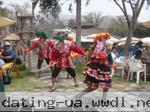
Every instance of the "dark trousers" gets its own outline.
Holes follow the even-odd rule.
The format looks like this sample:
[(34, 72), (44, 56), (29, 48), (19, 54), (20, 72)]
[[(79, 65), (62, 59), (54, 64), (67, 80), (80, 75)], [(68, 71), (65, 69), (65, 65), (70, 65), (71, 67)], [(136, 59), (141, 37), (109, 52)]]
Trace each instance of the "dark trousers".
[(44, 60), (45, 60), (48, 65), (50, 61), (50, 60), (46, 58), (44, 59), (40, 59), (38, 58), (37, 70), (38, 69), (40, 69)]
[(2, 79), (0, 79), (0, 92), (4, 92), (4, 83)]
[[(55, 78), (58, 76), (61, 70), (61, 68), (60, 68), (55, 65), (55, 66), (52, 72), (52, 77)], [(69, 74), (74, 78), (76, 75), (75, 70), (72, 68), (65, 68), (68, 74)]]

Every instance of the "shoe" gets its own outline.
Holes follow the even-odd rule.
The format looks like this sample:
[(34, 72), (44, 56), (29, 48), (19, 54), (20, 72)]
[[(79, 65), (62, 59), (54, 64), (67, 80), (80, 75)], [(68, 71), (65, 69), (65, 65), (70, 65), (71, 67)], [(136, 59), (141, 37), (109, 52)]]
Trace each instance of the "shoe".
[(75, 83), (74, 87), (78, 87), (80, 85), (76, 84)]
[(55, 92), (56, 90), (56, 88), (50, 88), (52, 89), (48, 92)]

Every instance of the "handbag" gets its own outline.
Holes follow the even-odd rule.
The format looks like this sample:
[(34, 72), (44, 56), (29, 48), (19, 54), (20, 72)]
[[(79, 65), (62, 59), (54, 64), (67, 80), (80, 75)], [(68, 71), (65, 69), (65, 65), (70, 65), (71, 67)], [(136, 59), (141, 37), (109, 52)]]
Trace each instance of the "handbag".
[(3, 77), (3, 80), (4, 84), (9, 85), (7, 84), (11, 84), (11, 78), (7, 72)]

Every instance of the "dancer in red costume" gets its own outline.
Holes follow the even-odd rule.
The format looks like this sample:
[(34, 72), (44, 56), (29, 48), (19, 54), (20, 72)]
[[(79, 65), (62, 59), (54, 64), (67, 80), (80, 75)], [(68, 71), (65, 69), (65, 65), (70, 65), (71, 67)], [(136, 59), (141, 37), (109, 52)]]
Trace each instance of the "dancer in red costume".
[[(39, 32), (36, 34), (39, 39), (32, 44), (31, 44), (30, 48), (29, 48), (25, 51), (28, 52), (36, 48), (40, 49), (39, 50), (38, 55), (38, 59), (37, 68), (39, 71), (41, 68), (41, 66), (44, 60), (45, 60), (48, 65), (49, 65), (50, 60), (49, 56), (51, 52), (51, 50), (49, 46), (52, 46), (52, 41), (49, 39), (48, 38), (48, 36), (43, 32)], [(40, 71), (38, 73), (38, 77), (42, 76), (41, 75)], [(46, 40), (47, 38), (48, 40)]]
[(90, 57), (89, 61), (83, 72), (83, 74), (85, 77), (85, 81), (84, 81), (87, 86), (88, 87), (84, 89), (81, 94), (77, 95), (77, 98), (80, 98), (87, 93), (92, 91), (98, 89), (99, 87), (103, 89), (103, 96), (104, 100), (106, 98), (106, 94), (111, 86), (111, 80), (110, 69), (108, 65), (107, 54), (105, 52), (106, 44), (106, 40), (110, 38), (110, 34), (106, 33), (100, 33), (99, 35), (98, 33), (95, 40), (95, 44), (92, 49), (92, 53), (91, 51), (89, 58)]
[(53, 48), (51, 56), (51, 60), (50, 64), (53, 65), (55, 62), (56, 64), (52, 72), (52, 91), (55, 91), (56, 87), (55, 88), (56, 79), (62, 69), (66, 69), (68, 73), (72, 76), (73, 80), (74, 80), (75, 86), (77, 86), (76, 75), (74, 68), (73, 70), (73, 65), (74, 67), (70, 54), (71, 56), (71, 51), (73, 51), (82, 55), (84, 55), (84, 50), (74, 45), (69, 45), (69, 44), (64, 42), (64, 40), (69, 36), (66, 34), (58, 34), (58, 36), (56, 36), (52, 39), (58, 40), (58, 43), (53, 46)]

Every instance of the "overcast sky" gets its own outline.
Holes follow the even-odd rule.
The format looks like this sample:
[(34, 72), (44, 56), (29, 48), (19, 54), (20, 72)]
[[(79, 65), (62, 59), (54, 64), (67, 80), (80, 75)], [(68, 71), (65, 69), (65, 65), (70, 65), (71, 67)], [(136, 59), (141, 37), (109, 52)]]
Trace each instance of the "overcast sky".
[[(104, 15), (122, 15), (122, 12), (120, 10), (115, 4), (112, 0), (91, 0), (90, 4), (87, 6), (85, 6), (85, 1), (87, 0), (82, 0), (82, 15), (85, 15), (90, 12), (101, 12), (103, 16)], [(61, 14), (70, 15), (75, 15), (76, 13), (76, 8), (75, 3), (72, 8), (73, 8), (73, 12), (72, 13), (68, 11), (69, 5), (73, 0), (71, 0), (67, 2), (64, 3), (64, 1), (66, 0), (61, 0), (62, 4), (63, 3), (65, 4), (63, 5), (62, 6), (62, 10)], [(150, 6), (149, 9), (146, 9), (146, 3), (143, 8), (139, 17), (139, 21), (145, 21), (150, 20)], [(32, 3), (30, 1), (32, 0), (2, 0), (6, 7), (7, 5), (8, 7), (8, 4), (16, 3), (17, 4), (22, 4), (24, 1)], [(36, 11), (37, 9), (36, 13), (38, 13), (39, 8), (37, 6)], [(129, 11), (129, 8), (128, 9)]]

